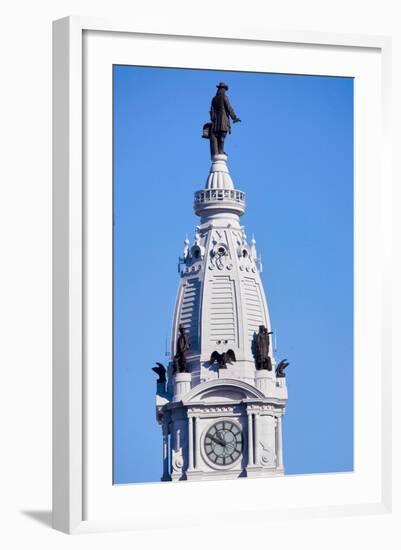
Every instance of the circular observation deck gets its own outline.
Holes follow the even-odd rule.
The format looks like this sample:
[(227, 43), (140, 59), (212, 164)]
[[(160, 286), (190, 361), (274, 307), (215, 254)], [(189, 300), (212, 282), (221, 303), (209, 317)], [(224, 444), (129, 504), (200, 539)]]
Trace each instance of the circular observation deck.
[(194, 199), (194, 211), (199, 216), (203, 216), (219, 212), (222, 213), (233, 213), (241, 216), (245, 210), (245, 193), (239, 190), (233, 189), (203, 189), (195, 192)]

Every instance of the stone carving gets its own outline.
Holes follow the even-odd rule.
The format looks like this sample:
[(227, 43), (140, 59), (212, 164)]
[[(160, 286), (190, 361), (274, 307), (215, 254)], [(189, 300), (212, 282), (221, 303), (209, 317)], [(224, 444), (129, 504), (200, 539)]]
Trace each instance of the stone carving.
[(157, 367), (153, 367), (152, 369), (159, 377), (157, 381), (157, 383), (165, 383), (166, 381), (166, 369), (163, 364), (156, 362)]
[(217, 92), (211, 102), (210, 115), (211, 122), (204, 125), (203, 130), (203, 137), (209, 139), (211, 156), (219, 154), (226, 154), (224, 150), (224, 144), (227, 133), (231, 133), (230, 117), (234, 123), (241, 122), (235, 113), (226, 95), (226, 91), (228, 90), (228, 85), (221, 81), (217, 86)]
[(235, 408), (231, 407), (212, 407), (210, 408), (206, 408), (199, 412), (209, 413), (224, 412), (233, 412)]
[(190, 346), (182, 324), (179, 324), (179, 335), (177, 340), (176, 353), (173, 359), (173, 373), (181, 372), (179, 373), (185, 372), (189, 372), (187, 366), (186, 357), (186, 353)]
[(278, 364), (276, 368), (276, 376), (279, 378), (285, 378), (286, 376), (284, 370), (288, 367), (289, 363), (286, 359), (282, 359)]
[(267, 446), (266, 446), (261, 442), (260, 441), (261, 449), (261, 461), (264, 466), (273, 466), (274, 462), (274, 454), (271, 448)]
[(270, 344), (269, 335), (273, 333), (268, 331), (264, 325), (260, 325), (258, 334), (256, 336), (256, 351), (255, 355), (256, 363), (256, 368), (259, 370), (265, 370), (272, 371), (272, 365), (271, 360), (269, 354), (269, 350)]
[(223, 270), (226, 265), (229, 258), (229, 253), (227, 245), (223, 243), (219, 242), (220, 243), (216, 243), (210, 253), (211, 259), (211, 269), (216, 266), (218, 270)]
[(219, 368), (227, 368), (227, 363), (231, 364), (236, 361), (236, 358), (233, 350), (230, 349), (226, 352), (220, 353), (216, 351), (214, 351), (211, 355), (210, 361), (211, 365), (217, 362), (219, 366)]
[(180, 450), (180, 454), (178, 454), (175, 458), (173, 462), (173, 469), (178, 472), (181, 471), (182, 468), (184, 463), (183, 460), (182, 456), (182, 452)]

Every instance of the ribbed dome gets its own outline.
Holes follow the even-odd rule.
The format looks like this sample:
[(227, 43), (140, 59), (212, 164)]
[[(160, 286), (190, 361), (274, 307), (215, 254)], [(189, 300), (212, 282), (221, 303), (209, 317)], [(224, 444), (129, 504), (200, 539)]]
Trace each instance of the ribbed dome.
[(228, 170), (227, 163), (227, 155), (219, 154), (212, 157), (212, 163), (210, 171), (205, 187), (207, 189), (234, 189), (234, 185)]

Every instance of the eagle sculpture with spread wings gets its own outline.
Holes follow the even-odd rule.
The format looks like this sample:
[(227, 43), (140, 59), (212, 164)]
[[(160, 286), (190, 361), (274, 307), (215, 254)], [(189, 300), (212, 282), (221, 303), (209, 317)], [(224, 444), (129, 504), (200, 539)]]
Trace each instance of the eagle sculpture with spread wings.
[(227, 368), (227, 363), (231, 364), (236, 361), (236, 358), (233, 350), (229, 349), (228, 351), (221, 353), (215, 351), (211, 354), (210, 363), (211, 365), (215, 363), (216, 361), (218, 364), (219, 368)]

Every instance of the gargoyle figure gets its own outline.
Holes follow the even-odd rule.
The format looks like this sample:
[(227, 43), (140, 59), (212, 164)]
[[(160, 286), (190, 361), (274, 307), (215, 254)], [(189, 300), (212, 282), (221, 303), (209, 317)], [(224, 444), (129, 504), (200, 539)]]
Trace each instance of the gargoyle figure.
[(156, 362), (157, 367), (153, 367), (152, 369), (159, 377), (157, 381), (157, 383), (165, 383), (166, 381), (166, 369), (163, 364)]
[(219, 366), (219, 368), (227, 368), (227, 363), (231, 364), (236, 361), (236, 358), (234, 352), (230, 349), (226, 352), (220, 353), (216, 351), (215, 351), (211, 354), (210, 363), (211, 365), (217, 362)]
[(284, 369), (286, 369), (288, 367), (289, 363), (286, 359), (282, 359), (278, 364), (276, 368), (276, 375), (278, 378), (282, 378), (286, 376)]

